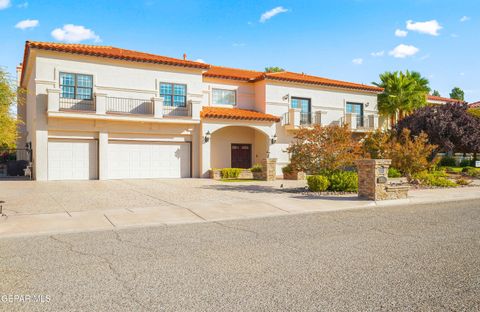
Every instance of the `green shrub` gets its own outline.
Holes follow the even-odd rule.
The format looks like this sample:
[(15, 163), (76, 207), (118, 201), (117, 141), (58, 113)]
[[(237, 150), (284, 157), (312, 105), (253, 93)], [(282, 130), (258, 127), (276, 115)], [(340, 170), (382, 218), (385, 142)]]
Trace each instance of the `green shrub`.
[(224, 179), (237, 179), (243, 169), (239, 168), (224, 168), (222, 169), (221, 170), (221, 177)]
[(308, 176), (307, 178), (307, 182), (309, 190), (313, 192), (319, 192), (327, 190), (330, 184), (330, 183), (327, 177), (319, 175), (316, 175), (312, 176)]
[(289, 174), (293, 173), (294, 170), (292, 165), (290, 164), (288, 164), (288, 165), (282, 168), (282, 172), (285, 174)]
[(466, 167), (462, 169), (462, 173), (470, 177), (479, 178), (480, 178), (480, 168), (468, 167)]
[(388, 170), (388, 177), (391, 178), (398, 178), (402, 176), (400, 172), (396, 168), (390, 167)]
[(447, 166), (454, 167), (456, 166), (456, 162), (455, 158), (449, 156), (446, 156), (442, 157), (439, 163), (440, 166)]
[(263, 169), (261, 164), (255, 164), (251, 169), (250, 167), (250, 171), (253, 172), (262, 172)]
[(346, 192), (354, 192), (358, 191), (358, 176), (356, 172), (340, 171), (331, 174), (328, 178), (330, 183), (329, 190), (333, 191)]
[(462, 167), (466, 167), (471, 166), (472, 162), (472, 161), (467, 159), (463, 159), (460, 163), (459, 166)]
[(441, 172), (437, 171), (437, 172), (430, 173), (426, 172), (422, 172), (415, 175), (414, 178), (419, 180), (422, 185), (434, 186), (441, 187), (456, 187), (457, 185), (456, 183), (452, 181), (447, 179)]

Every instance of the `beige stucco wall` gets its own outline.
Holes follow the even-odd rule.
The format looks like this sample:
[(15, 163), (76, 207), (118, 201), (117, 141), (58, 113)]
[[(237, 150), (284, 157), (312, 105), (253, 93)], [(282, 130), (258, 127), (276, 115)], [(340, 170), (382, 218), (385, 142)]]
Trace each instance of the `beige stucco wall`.
[[(251, 110), (255, 109), (255, 91), (254, 84), (246, 82), (235, 80), (205, 78), (203, 79), (204, 85), (204, 91), (203, 89), (204, 98), (203, 103), (209, 106), (232, 107)], [(236, 106), (228, 105), (222, 105), (214, 104), (212, 98), (212, 89), (218, 89), (231, 90), (236, 92)]]

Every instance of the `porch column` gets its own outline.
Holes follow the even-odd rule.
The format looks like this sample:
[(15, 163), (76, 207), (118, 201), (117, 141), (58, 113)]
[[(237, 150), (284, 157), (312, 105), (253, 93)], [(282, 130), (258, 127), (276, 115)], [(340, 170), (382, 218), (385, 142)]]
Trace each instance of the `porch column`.
[(101, 131), (99, 132), (98, 141), (98, 170), (99, 174), (98, 176), (99, 180), (107, 180), (108, 178), (108, 132)]
[(200, 118), (200, 112), (202, 108), (201, 103), (201, 101), (194, 100), (190, 100), (189, 103), (191, 106), (191, 115), (192, 119), (196, 119), (199, 120)]
[(209, 130), (202, 127), (200, 127), (199, 135), (198, 136), (199, 140), (199, 144), (201, 147), (201, 165), (200, 176), (204, 178), (208, 178), (209, 176), (209, 172), (208, 172), (211, 168), (211, 140), (210, 136), (206, 135), (206, 134)]
[(55, 112), (59, 111), (59, 105), (60, 93), (60, 89), (47, 89), (48, 99), (47, 108), (49, 112)]
[(48, 180), (48, 157), (47, 159), (48, 151), (48, 130), (36, 130), (35, 136), (34, 147), (33, 145), (34, 153), (34, 175), (36, 180), (40, 181), (44, 181)]

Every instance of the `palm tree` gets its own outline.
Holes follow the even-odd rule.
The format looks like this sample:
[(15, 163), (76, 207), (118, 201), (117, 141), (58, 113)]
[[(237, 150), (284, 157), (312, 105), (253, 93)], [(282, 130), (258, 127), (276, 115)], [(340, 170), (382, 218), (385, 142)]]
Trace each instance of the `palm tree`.
[(404, 73), (400, 71), (390, 72), (386, 72), (380, 75), (380, 83), (373, 82), (373, 84), (384, 89), (383, 93), (379, 94), (378, 99), (378, 109), (380, 114), (390, 116), (393, 124), (398, 117), (402, 117), (404, 113), (408, 114), (419, 108), (423, 107), (427, 105), (427, 96), (430, 90), (428, 80), (420, 75), (420, 73), (414, 71), (410, 72), (408, 70)]

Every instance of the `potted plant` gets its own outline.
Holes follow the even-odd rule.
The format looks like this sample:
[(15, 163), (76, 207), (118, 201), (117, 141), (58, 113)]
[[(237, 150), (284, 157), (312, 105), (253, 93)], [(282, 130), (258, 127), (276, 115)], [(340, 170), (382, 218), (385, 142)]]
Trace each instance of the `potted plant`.
[(288, 164), (288, 165), (282, 168), (283, 175), (285, 180), (305, 180), (306, 178), (306, 176), (304, 172), (296, 169), (290, 164)]
[(258, 180), (262, 180), (264, 178), (263, 169), (261, 165), (262, 164), (256, 164), (250, 169), (251, 173), (252, 171), (253, 179)]

